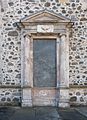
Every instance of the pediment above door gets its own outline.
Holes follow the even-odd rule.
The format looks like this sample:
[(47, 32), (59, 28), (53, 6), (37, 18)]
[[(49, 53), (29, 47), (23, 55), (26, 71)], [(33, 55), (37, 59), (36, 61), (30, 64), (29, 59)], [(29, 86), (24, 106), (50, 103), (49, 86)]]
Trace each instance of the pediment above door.
[(30, 22), (30, 24), (33, 23), (71, 23), (71, 20), (68, 18), (60, 14), (58, 14), (52, 11), (47, 10), (44, 10), (40, 11), (31, 15), (21, 19), (20, 22), (21, 23), (23, 24), (21, 25), (28, 26), (29, 24)]

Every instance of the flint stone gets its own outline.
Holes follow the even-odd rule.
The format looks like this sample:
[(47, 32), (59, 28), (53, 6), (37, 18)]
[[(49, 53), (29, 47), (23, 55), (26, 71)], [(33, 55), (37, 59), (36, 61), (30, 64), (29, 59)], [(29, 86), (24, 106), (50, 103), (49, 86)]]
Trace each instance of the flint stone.
[(18, 32), (16, 31), (10, 31), (8, 34), (8, 36), (18, 36)]

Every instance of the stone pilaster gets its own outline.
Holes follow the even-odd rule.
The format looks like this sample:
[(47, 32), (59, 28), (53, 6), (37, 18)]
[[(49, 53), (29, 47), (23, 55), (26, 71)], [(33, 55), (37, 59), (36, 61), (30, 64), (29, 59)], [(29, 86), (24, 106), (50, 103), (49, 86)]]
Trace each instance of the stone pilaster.
[(60, 49), (60, 63), (61, 61), (60, 68), (60, 79), (61, 83), (60, 81), (60, 86), (63, 87), (65, 86), (66, 78), (65, 70), (66, 68), (65, 64), (66, 64), (65, 58), (66, 58), (65, 52), (66, 46), (65, 48), (66, 39), (66, 35), (64, 34), (62, 35), (61, 36), (60, 40), (61, 38), (61, 42), (60, 46), (61, 44)]
[(57, 55), (57, 86), (55, 87), (59, 88), (60, 84), (60, 37), (58, 35), (57, 40), (56, 47), (57, 53), (56, 51)]
[(61, 37), (60, 52), (60, 88), (59, 86), (60, 90), (59, 95), (60, 93), (59, 98), (59, 107), (69, 107), (69, 75), (68, 77), (69, 73), (69, 67), (68, 69), (69, 64), (68, 57), (69, 57), (67, 51), (68, 53), (68, 46), (67, 48), (68, 44), (68, 38), (66, 34), (62, 34)]
[(31, 63), (31, 37), (28, 35), (27, 34), (24, 38), (24, 42), (22, 44), (24, 45), (22, 47), (24, 48), (24, 52), (23, 50), (24, 56), (23, 54), (24, 58), (21, 60), (23, 60), (22, 63), (24, 62), (22, 73), (23, 80), (22, 81), (22, 93), (23, 91), (22, 96), (22, 106), (32, 106), (32, 96), (31, 98), (32, 94), (32, 90), (31, 89), (32, 85), (31, 76), (32, 76), (31, 67), (32, 63), (31, 65), (32, 61)]
[(32, 93), (31, 88), (23, 88), (22, 93), (22, 107), (31, 107), (32, 105)]

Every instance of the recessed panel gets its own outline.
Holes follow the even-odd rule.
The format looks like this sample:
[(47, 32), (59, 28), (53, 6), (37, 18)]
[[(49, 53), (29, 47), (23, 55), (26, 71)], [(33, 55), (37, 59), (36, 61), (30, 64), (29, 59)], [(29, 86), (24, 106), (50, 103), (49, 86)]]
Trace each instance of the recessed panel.
[(34, 87), (55, 87), (56, 85), (56, 40), (48, 40), (40, 39), (42, 40), (38, 39), (40, 40), (34, 40), (33, 45), (33, 75), (34, 83)]

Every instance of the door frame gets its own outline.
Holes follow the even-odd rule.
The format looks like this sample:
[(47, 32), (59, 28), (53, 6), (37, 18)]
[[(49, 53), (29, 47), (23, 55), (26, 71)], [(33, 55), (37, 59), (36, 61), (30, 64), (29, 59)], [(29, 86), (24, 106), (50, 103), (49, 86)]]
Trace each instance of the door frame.
[[(32, 62), (31, 66), (32, 66), (31, 68), (33, 69), (33, 41), (35, 39), (50, 39), (48, 40), (53, 39), (55, 39), (56, 43), (56, 66), (57, 64), (56, 69), (56, 78), (57, 76), (56, 81), (56, 87), (54, 88), (59, 88), (60, 77), (59, 72), (60, 66), (59, 68), (60, 64), (59, 66), (60, 62), (59, 64), (60, 58), (59, 60), (60, 56), (59, 58), (60, 54), (59, 56), (60, 52), (59, 54), (60, 50), (60, 40), (59, 36), (55, 34), (56, 35), (49, 35), (51, 36), (44, 34), (39, 34), (33, 35), (32, 33), (31, 37), (32, 43), (31, 47), (32, 45), (32, 52), (31, 56), (32, 58)], [(31, 69), (32, 78), (31, 82), (33, 79), (33, 70), (32, 71)], [(34, 87), (33, 84), (32, 82), (32, 86)]]
[[(58, 93), (58, 97), (56, 98), (57, 104), (56, 102), (55, 106), (60, 106), (61, 108), (61, 102), (65, 102), (63, 104), (67, 106), (68, 106), (69, 94), (69, 88), (68, 90), (69, 81), (68, 83), (66, 78), (63, 77), (67, 77), (68, 74), (65, 73), (68, 71), (65, 71), (66, 67), (68, 67), (68, 64), (65, 65), (65, 62), (67, 62), (66, 60), (64, 63), (64, 60), (62, 61), (63, 58), (67, 57), (66, 54), (68, 52), (64, 52), (68, 49), (64, 50), (63, 47), (63, 46), (66, 47), (64, 44), (67, 42), (65, 41), (64, 43), (64, 40), (66, 40), (66, 36), (64, 33), (63, 37), (61, 34), (50, 34), (52, 35), (46, 34), (32, 34), (34, 33), (30, 34), (29, 33), (25, 35), (21, 45), (23, 45), (22, 47), (23, 49), (21, 57), (22, 57), (21, 61), (23, 63), (21, 64), (22, 70), (22, 79), (21, 84), (22, 82), (22, 89), (23, 87), (22, 92), (23, 92), (22, 95), (22, 106), (33, 106), (33, 40), (36, 39), (43, 39), (41, 38), (50, 39), (48, 40), (52, 39), (56, 39), (56, 56), (57, 64), (56, 62), (57, 68), (56, 66), (57, 70), (57, 83), (55, 89), (56, 89)], [(60, 98), (63, 93), (63, 98)], [(61, 99), (64, 99), (68, 102), (66, 102), (63, 100)], [(66, 76), (62, 75), (65, 74)], [(65, 98), (66, 96), (66, 100)], [(63, 41), (62, 40), (63, 38)]]
[[(33, 39), (40, 38), (55, 38), (57, 41), (57, 50), (59, 53), (57, 52), (57, 87), (56, 87), (59, 91), (58, 104), (56, 104), (60, 107), (69, 107), (69, 38), (70, 28), (71, 28), (73, 23), (72, 23), (70, 19), (69, 19), (64, 16), (62, 16), (51, 11), (45, 10), (43, 10), (24, 18), (20, 20), (21, 21), (17, 23), (18, 28), (22, 30), (20, 31), (21, 41), (21, 81), (22, 97), (21, 95), (22, 102), (22, 106), (24, 107), (33, 106), (32, 102), (32, 98), (33, 80)], [(43, 29), (40, 28), (44, 27), (43, 28)]]
[(37, 39), (42, 40), (40, 39), (46, 40), (44, 39), (51, 41), (49, 40), (53, 40), (51, 39), (55, 40), (56, 46), (54, 47), (56, 47), (55, 51), (56, 55), (55, 53), (56, 57), (56, 62), (55, 60), (56, 64), (56, 83), (55, 87), (34, 87), (34, 86), (33, 84), (32, 93), (32, 105), (35, 106), (58, 106), (58, 102), (59, 98), (58, 97), (59, 91), (58, 87), (59, 83), (58, 84), (59, 80), (59, 57), (57, 56), (61, 56), (59, 54), (59, 48), (60, 44), (59, 46), (60, 43), (58, 37), (58, 35), (53, 35), (55, 36), (49, 35), (51, 36), (47, 35), (39, 35), (41, 34), (34, 36), (32, 34), (33, 42), (35, 40), (39, 40)]

